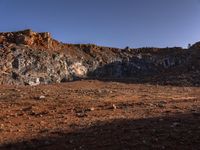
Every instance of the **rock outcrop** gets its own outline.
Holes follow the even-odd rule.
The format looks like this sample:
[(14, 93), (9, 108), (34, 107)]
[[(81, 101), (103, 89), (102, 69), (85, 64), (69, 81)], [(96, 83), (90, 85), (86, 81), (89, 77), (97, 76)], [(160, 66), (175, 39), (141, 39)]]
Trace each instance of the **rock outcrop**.
[(124, 49), (102, 47), (91, 44), (64, 44), (53, 39), (50, 33), (47, 32), (43, 33), (39, 33), (28, 30), (5, 33), (0, 33), (0, 84), (20, 84), (33, 85), (64, 82), (71, 81), (82, 78), (96, 78), (100, 79), (107, 78), (133, 78), (142, 79), (157, 76), (164, 72), (168, 72), (174, 70), (177, 72), (177, 68), (182, 71), (194, 67), (198, 67), (198, 65), (193, 62), (198, 59), (196, 51), (200, 49), (198, 44), (193, 45), (190, 49), (183, 49), (178, 47), (172, 48), (148, 48), (132, 49), (128, 47)]
[(15, 43), (17, 45), (27, 45), (33, 48), (39, 49), (43, 49), (54, 50), (58, 49), (60, 44), (59, 42), (53, 39), (52, 38), (50, 33), (49, 32), (39, 33), (33, 32), (32, 30), (28, 29), (26, 30), (17, 32), (1, 33), (0, 34), (0, 44), (13, 43)]

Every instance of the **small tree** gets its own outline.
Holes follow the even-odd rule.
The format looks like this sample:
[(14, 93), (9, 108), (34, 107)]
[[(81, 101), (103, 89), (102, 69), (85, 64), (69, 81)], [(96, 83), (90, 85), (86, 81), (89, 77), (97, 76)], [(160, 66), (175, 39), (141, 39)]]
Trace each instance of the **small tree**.
[(129, 51), (130, 49), (128, 45), (126, 48), (125, 46), (125, 50)]
[(189, 50), (191, 48), (191, 44), (189, 42), (188, 47)]

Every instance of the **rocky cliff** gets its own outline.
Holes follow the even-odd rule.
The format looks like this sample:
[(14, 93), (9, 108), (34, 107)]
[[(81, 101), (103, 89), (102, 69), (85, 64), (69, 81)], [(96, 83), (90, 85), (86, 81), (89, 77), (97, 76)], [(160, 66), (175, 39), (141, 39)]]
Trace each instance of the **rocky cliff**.
[(172, 73), (178, 76), (177, 71), (180, 76), (181, 72), (187, 73), (192, 70), (194, 72), (198, 72), (200, 43), (195, 44), (189, 49), (184, 49), (179, 47), (169, 48), (146, 48), (132, 49), (128, 47), (124, 49), (104, 47), (91, 44), (65, 44), (54, 40), (49, 32), (41, 33), (34, 32), (31, 30), (23, 30), (25, 31), (14, 32), (0, 33), (0, 84), (17, 84), (33, 85), (64, 82), (71, 81), (78, 79), (88, 78), (109, 79), (129, 79), (142, 80), (159, 78), (164, 76), (166, 77), (171, 75), (166, 73)]

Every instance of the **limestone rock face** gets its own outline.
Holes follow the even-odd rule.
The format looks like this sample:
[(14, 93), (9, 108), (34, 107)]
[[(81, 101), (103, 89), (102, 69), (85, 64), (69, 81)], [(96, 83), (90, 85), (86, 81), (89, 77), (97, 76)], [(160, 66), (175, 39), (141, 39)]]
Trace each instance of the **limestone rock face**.
[(69, 66), (69, 71), (75, 76), (79, 77), (83, 77), (87, 75), (87, 69), (83, 64), (79, 62), (77, 62), (73, 63), (73, 64)]
[(191, 68), (192, 61), (195, 55), (192, 48), (199, 49), (196, 45), (192, 46), (189, 50), (176, 47), (174, 48), (148, 48), (132, 49), (128, 47), (124, 49), (102, 47), (92, 44), (64, 44), (53, 39), (52, 40), (51, 34), (47, 32), (41, 33), (34, 32), (29, 29), (24, 31), (14, 32), (0, 33), (0, 84), (22, 84), (34, 86), (40, 84), (57, 83), (71, 81), (82, 78), (100, 78), (98, 79), (107, 78), (136, 78), (141, 79), (147, 77), (154, 76), (164, 72), (168, 72), (168, 71), (178, 67)]

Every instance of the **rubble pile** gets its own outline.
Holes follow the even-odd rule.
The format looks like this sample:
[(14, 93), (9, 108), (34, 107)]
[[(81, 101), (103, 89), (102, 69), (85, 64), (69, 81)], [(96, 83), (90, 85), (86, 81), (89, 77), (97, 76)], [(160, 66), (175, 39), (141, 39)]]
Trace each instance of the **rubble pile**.
[[(166, 84), (168, 80), (167, 72), (171, 72), (170, 76), (177, 77), (177, 71), (182, 79), (184, 75), (196, 72), (197, 75), (199, 70), (197, 69), (199, 64), (198, 51), (200, 48), (200, 44), (196, 43), (188, 49), (184, 49), (179, 47), (169, 48), (146, 48), (132, 49), (128, 47), (124, 49), (105, 47), (98, 46), (93, 44), (65, 44), (54, 40), (49, 32), (41, 33), (34, 32), (29, 29), (24, 31), (0, 33), (0, 84), (31, 85), (66, 82), (84, 78), (90, 78), (103, 79), (107, 78), (116, 79), (135, 79), (135, 81), (144, 81), (149, 82), (153, 79), (158, 78), (165, 78), (165, 80), (160, 79)], [(189, 75), (183, 78), (189, 82), (190, 82), (187, 78)]]

